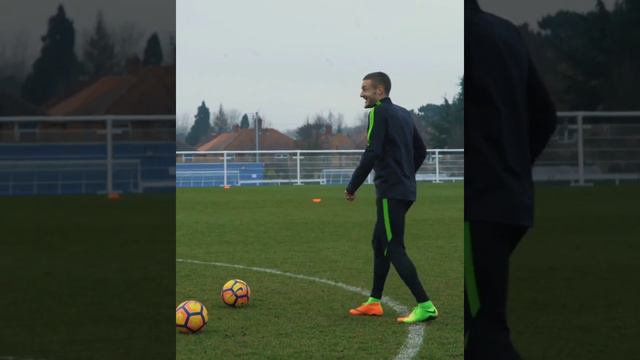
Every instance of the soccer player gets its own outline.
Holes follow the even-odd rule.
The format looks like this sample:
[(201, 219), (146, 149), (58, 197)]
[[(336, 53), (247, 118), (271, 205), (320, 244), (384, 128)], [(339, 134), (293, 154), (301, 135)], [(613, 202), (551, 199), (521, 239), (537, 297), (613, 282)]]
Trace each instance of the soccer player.
[(375, 170), (374, 182), (376, 189), (377, 221), (374, 228), (372, 243), (374, 256), (373, 285), (369, 299), (361, 305), (349, 311), (354, 316), (368, 315), (381, 316), (383, 312), (381, 301), (384, 285), (392, 263), (401, 278), (411, 291), (418, 304), (409, 315), (396, 318), (399, 323), (413, 323), (433, 319), (438, 316), (438, 312), (430, 300), (420, 281), (415, 267), (405, 251), (404, 240), (405, 216), (412, 204), (416, 199), (416, 187), (415, 174), (426, 157), (426, 148), (412, 120), (409, 111), (393, 103), (389, 97), (391, 86), (390, 78), (384, 73), (377, 72), (366, 75), (363, 79), (360, 96), (365, 100), (365, 108), (371, 109), (369, 113), (369, 124), (367, 132), (367, 147), (345, 191), (347, 201), (354, 201), (356, 192), (367, 177), (371, 170)]
[(510, 255), (533, 222), (533, 196), (532, 165), (544, 148), (554, 130), (556, 122), (555, 108), (531, 60), (526, 46), (517, 28), (508, 21), (482, 11), (475, 0), (465, 0), (465, 276), (465, 359), (513, 360), (521, 358), (512, 343), (506, 317), (508, 275)]

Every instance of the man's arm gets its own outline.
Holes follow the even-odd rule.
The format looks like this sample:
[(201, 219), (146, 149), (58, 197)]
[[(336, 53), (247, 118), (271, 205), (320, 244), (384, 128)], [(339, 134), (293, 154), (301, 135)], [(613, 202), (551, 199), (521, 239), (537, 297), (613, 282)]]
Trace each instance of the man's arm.
[(426, 157), (426, 153), (427, 149), (414, 123), (413, 130), (413, 142), (414, 160), (414, 164), (415, 174), (417, 172), (424, 161)]
[(545, 86), (542, 82), (536, 69), (530, 58), (529, 61), (529, 68), (527, 84), (528, 107), (529, 121), (529, 140), (531, 161), (532, 165), (542, 152), (555, 129), (557, 121), (556, 109)]
[(347, 194), (354, 194), (362, 184), (373, 168), (376, 160), (382, 155), (383, 149), (383, 145), (386, 132), (387, 122), (387, 118), (380, 107), (371, 109), (369, 116), (369, 127), (367, 132), (368, 144), (358, 166), (355, 170), (349, 183), (346, 189)]

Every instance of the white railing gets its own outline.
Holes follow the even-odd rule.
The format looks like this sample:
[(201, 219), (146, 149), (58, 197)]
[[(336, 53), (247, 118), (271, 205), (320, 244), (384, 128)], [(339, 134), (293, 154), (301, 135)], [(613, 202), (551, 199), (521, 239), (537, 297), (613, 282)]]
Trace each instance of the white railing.
[[(114, 144), (173, 142), (176, 130), (172, 127), (158, 128), (170, 122), (175, 126), (175, 115), (112, 115), (106, 116), (23, 116), (0, 117), (0, 178), (0, 187), (10, 185), (10, 190), (23, 186), (31, 186), (36, 189), (42, 186), (57, 186), (61, 189), (77, 180), (64, 183), (72, 161), (88, 160), (92, 162), (91, 168), (104, 167), (101, 193), (117, 191), (114, 181), (114, 173), (124, 165), (123, 161), (133, 159), (119, 157), (113, 152)], [(197, 186), (201, 184), (232, 185), (303, 184), (307, 183), (334, 184), (346, 182), (359, 161), (362, 150), (314, 150), (253, 151), (242, 151), (176, 152), (175, 165), (159, 165), (145, 170), (168, 175), (159, 181), (149, 181), (141, 175), (131, 176), (129, 187), (141, 191), (151, 188), (169, 188), (174, 186), (176, 177), (180, 186)], [(534, 180), (539, 181), (552, 181), (581, 185), (587, 185), (599, 181), (619, 182), (640, 180), (640, 111), (628, 112), (559, 112), (557, 129), (533, 170)], [(460, 149), (434, 149), (428, 151), (428, 157), (416, 175), (416, 180), (437, 182), (462, 180), (464, 176), (464, 151)], [(16, 154), (12, 146), (60, 145), (98, 144), (104, 150), (99, 154), (76, 154), (72, 156), (52, 155), (44, 158), (40, 155)], [(28, 164), (33, 169), (41, 168), (46, 160), (50, 168), (43, 177), (37, 176), (24, 180), (20, 175)], [(174, 162), (173, 154), (149, 154), (157, 160)], [(92, 188), (94, 181), (93, 177), (82, 181), (87, 188)], [(135, 174), (144, 173), (139, 164)], [(56, 165), (59, 171), (56, 181), (54, 174)], [(18, 163), (22, 164), (22, 170), (18, 170)]]
[[(350, 178), (361, 157), (363, 150), (271, 150), (259, 151), (252, 150), (248, 151), (176, 151), (176, 174), (178, 187), (187, 187), (191, 184), (204, 183), (198, 179), (188, 178), (205, 174), (209, 176), (206, 186), (249, 185), (288, 184), (301, 185), (306, 183), (329, 184), (345, 184)], [(464, 180), (464, 151), (460, 149), (428, 149), (427, 159), (416, 175), (416, 180), (438, 182)], [(370, 184), (373, 178), (370, 174), (368, 181)]]
[[(7, 195), (14, 195), (24, 193), (27, 188), (27, 193), (32, 194), (44, 193), (61, 195), (69, 192), (72, 187), (74, 193), (88, 194), (94, 192), (103, 192), (103, 189), (99, 189), (105, 182), (107, 160), (66, 160), (28, 161), (0, 161), (0, 186), (6, 189)], [(112, 181), (117, 184), (116, 188), (125, 189), (129, 192), (140, 192), (141, 178), (140, 160), (123, 160), (112, 160), (111, 172), (120, 176)]]
[(546, 181), (567, 182), (573, 185), (590, 185), (594, 182), (601, 181), (613, 182), (617, 184), (624, 181), (640, 181), (640, 111), (625, 112), (580, 111), (576, 112), (558, 112), (558, 124), (555, 132), (533, 170), (534, 181)]
[[(59, 190), (68, 186), (81, 183), (82, 188), (94, 189), (99, 184), (104, 184), (99, 193), (111, 193), (120, 191), (114, 185), (114, 174), (122, 171), (122, 165), (135, 163), (136, 169), (129, 179), (127, 190), (139, 192), (151, 187), (174, 187), (174, 180), (144, 183), (141, 173), (160, 173), (165, 171), (168, 179), (173, 166), (158, 165), (156, 168), (148, 167), (141, 171), (140, 159), (133, 159), (127, 154), (114, 154), (114, 146), (120, 144), (171, 143), (175, 140), (175, 115), (91, 115), (89, 116), (10, 116), (0, 117), (0, 164), (0, 193), (11, 194), (17, 189), (32, 186), (35, 194), (39, 188), (50, 188), (55, 185)], [(100, 151), (90, 154), (83, 154), (85, 148), (79, 147), (77, 152), (70, 150), (64, 154), (44, 154), (40, 152), (34, 155), (20, 153), (20, 149), (34, 149), (60, 145), (93, 145), (99, 147)], [(158, 159), (164, 157), (167, 164), (173, 157), (172, 153), (158, 154), (151, 152), (144, 157)], [(95, 175), (80, 176), (79, 173), (88, 174), (102, 173), (102, 180), (95, 179)], [(65, 180), (72, 173), (81, 179)], [(87, 166), (83, 169), (78, 169), (82, 164)]]
[(181, 171), (176, 173), (176, 187), (201, 187), (214, 186), (216, 182), (219, 182), (222, 178), (226, 177), (226, 180), (222, 183), (226, 185), (227, 183), (236, 185), (240, 184), (240, 171), (229, 171), (225, 173), (224, 171), (200, 171), (196, 170), (194, 171)]

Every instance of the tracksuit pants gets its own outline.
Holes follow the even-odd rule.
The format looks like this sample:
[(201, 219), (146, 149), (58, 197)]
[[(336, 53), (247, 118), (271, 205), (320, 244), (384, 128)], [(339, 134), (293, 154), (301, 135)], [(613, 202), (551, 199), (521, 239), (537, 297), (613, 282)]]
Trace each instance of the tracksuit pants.
[(525, 234), (528, 228), (524, 226), (481, 221), (472, 221), (465, 224), (465, 359), (480, 359), (505, 360), (520, 359), (519, 355), (512, 344), (506, 316), (509, 264), (509, 257)]
[(378, 299), (382, 297), (384, 286), (391, 264), (392, 264), (404, 282), (411, 291), (418, 303), (429, 301), (428, 296), (419, 280), (416, 268), (406, 252), (404, 242), (405, 216), (413, 202), (408, 200), (376, 198), (377, 210), (377, 221), (374, 228), (372, 243), (374, 258), (373, 281), (371, 296)]

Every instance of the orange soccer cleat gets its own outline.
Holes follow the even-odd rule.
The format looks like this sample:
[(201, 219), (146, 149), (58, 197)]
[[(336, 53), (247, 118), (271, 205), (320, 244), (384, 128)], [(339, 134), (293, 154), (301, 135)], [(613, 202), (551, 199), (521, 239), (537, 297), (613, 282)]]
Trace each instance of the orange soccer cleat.
[(364, 303), (358, 307), (353, 309), (349, 310), (350, 315), (357, 316), (382, 316), (384, 312), (380, 302), (373, 302), (369, 303)]

